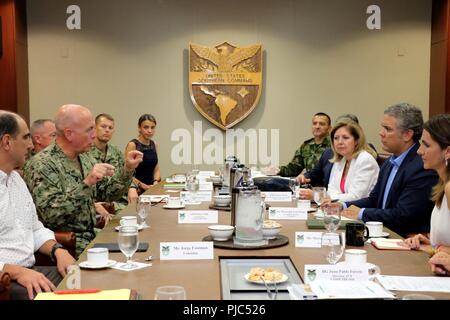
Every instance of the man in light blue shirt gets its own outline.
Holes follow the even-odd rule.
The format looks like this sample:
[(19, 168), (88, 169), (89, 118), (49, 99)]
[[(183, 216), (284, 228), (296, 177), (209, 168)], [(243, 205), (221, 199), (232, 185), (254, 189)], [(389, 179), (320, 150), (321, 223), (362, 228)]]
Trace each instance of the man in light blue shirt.
[(418, 143), (422, 133), (423, 119), (420, 109), (407, 103), (401, 103), (390, 107), (385, 110), (381, 125), (380, 138), (384, 150), (394, 155), (382, 165), (377, 183), (369, 197), (344, 204), (343, 216), (353, 219), (358, 219), (364, 221), (380, 221), (388, 228), (405, 237), (412, 234), (429, 232), (431, 211), (434, 205), (430, 199), (432, 187), (438, 182), (437, 175), (431, 170), (424, 170), (422, 158), (417, 155)]

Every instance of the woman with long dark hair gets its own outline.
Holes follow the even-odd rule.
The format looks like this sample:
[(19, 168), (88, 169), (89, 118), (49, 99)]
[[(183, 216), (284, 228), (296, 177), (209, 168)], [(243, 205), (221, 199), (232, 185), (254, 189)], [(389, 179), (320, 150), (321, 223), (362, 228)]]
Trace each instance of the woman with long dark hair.
[(421, 145), (417, 152), (422, 157), (425, 169), (431, 169), (436, 171), (439, 177), (439, 183), (433, 188), (432, 198), (435, 204), (431, 217), (431, 225), (430, 234), (418, 234), (405, 240), (405, 244), (413, 249), (426, 251), (433, 254), (439, 251), (446, 251), (450, 253), (450, 114), (442, 114), (434, 117), (424, 124)]
[(138, 121), (138, 128), (139, 134), (137, 139), (134, 139), (129, 142), (126, 147), (125, 154), (133, 150), (138, 150), (144, 154), (143, 160), (136, 169), (132, 187), (129, 190), (128, 197), (130, 201), (135, 199), (152, 185), (154, 185), (161, 181), (161, 177), (157, 154), (158, 148), (157, 144), (151, 139), (154, 135), (157, 122), (154, 116), (150, 114), (143, 114)]

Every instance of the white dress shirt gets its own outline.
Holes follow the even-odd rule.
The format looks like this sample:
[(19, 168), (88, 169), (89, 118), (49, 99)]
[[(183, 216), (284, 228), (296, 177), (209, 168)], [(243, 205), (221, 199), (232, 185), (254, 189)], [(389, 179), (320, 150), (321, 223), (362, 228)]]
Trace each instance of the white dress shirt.
[(33, 266), (35, 262), (34, 254), (46, 241), (55, 239), (52, 231), (44, 227), (42, 223), (38, 220), (34, 203), (25, 183), (18, 173), (14, 171), (9, 175), (0, 170), (0, 271), (2, 271), (5, 264), (12, 264), (27, 267)]
[(374, 187), (377, 181), (379, 172), (379, 167), (374, 157), (366, 151), (362, 151), (356, 159), (352, 159), (349, 166), (344, 186), (344, 192), (341, 191), (340, 184), (346, 161), (344, 157), (338, 162), (334, 163), (330, 174), (330, 178), (328, 188), (328, 193), (332, 199), (337, 199), (342, 202), (352, 201), (367, 197)]

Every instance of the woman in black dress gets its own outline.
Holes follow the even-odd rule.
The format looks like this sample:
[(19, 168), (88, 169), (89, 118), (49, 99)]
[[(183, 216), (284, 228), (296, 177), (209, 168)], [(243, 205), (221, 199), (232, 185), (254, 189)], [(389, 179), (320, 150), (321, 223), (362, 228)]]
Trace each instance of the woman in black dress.
[(156, 122), (155, 117), (149, 114), (143, 114), (138, 121), (138, 125), (139, 135), (137, 139), (134, 139), (129, 142), (126, 147), (125, 154), (133, 150), (138, 150), (144, 154), (143, 160), (136, 169), (133, 181), (134, 182), (132, 186), (129, 190), (128, 196), (130, 201), (135, 199), (152, 185), (154, 185), (161, 181), (160, 168), (159, 168), (157, 152), (158, 148), (156, 144), (152, 139), (155, 132)]

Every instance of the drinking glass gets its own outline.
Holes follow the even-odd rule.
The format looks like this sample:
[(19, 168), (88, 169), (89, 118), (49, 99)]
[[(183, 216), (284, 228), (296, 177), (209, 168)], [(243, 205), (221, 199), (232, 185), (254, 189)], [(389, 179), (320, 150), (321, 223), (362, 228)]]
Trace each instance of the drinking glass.
[(322, 234), (321, 249), (328, 263), (332, 264), (336, 264), (342, 256), (344, 252), (345, 248), (345, 233), (330, 233), (326, 232)]
[(335, 232), (338, 228), (340, 224), (341, 220), (341, 212), (342, 210), (340, 206), (329, 206), (325, 208), (324, 209), (324, 223), (325, 227), (328, 232)]
[(199, 189), (199, 181), (196, 175), (195, 176), (192, 172), (187, 176), (186, 185), (186, 190), (189, 191), (190, 195), (189, 203), (190, 202), (195, 202), (196, 200), (196, 194)]
[(300, 186), (299, 182), (295, 179), (297, 178), (293, 178), (289, 180), (289, 186), (293, 193), (293, 197), (296, 201), (298, 198), (298, 194)]
[(192, 167), (191, 174), (195, 176), (199, 176), (198, 175), (200, 171), (197, 165), (193, 165)]
[(174, 286), (163, 286), (159, 287), (156, 289), (154, 299), (157, 300), (186, 300), (186, 293), (185, 289), (181, 286), (177, 286), (173, 285)]
[(323, 215), (323, 213), (320, 207), (321, 203), (328, 197), (327, 192), (325, 187), (314, 187), (313, 190), (313, 196), (314, 200), (318, 206), (317, 215)]
[(131, 258), (137, 250), (139, 243), (138, 230), (138, 226), (121, 226), (119, 229), (118, 242), (121, 252), (125, 255), (127, 259), (126, 264), (121, 267), (124, 269), (132, 269), (138, 266), (132, 262)]
[(151, 202), (148, 198), (144, 198), (140, 197), (139, 198), (136, 205), (136, 209), (137, 213), (141, 220), (140, 227), (144, 228), (148, 228), (149, 226), (146, 222), (146, 218), (147, 218), (150, 212), (151, 206)]

